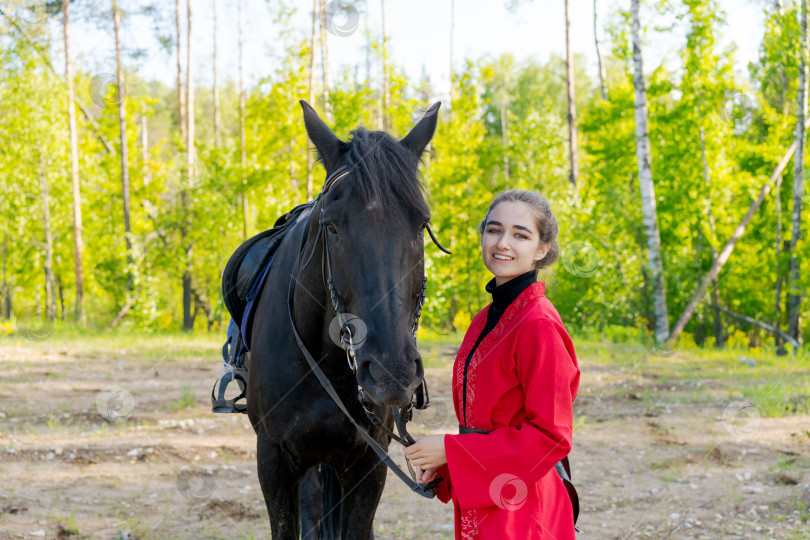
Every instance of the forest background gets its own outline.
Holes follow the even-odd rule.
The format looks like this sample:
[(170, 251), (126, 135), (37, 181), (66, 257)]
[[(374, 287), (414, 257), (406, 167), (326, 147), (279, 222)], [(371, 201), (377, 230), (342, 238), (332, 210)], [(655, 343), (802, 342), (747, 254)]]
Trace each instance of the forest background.
[[(362, 25), (366, 2), (268, 1), (263, 6), (277, 23), (271, 51), (242, 51), (242, 21), (252, 16), (239, 5), (239, 79), (206, 76), (213, 84), (199, 85), (201, 66), (191, 63), (190, 34), (208, 34), (215, 60), (217, 29), (194, 24), (197, 11), (216, 9), (217, 2), (51, 1), (3, 0), (0, 15), (0, 329), (39, 341), (56, 329), (223, 332), (229, 318), (220, 294), (220, 275), (231, 253), (246, 238), (270, 227), (277, 216), (316, 195), (325, 174), (306, 139), (298, 99), (308, 99), (342, 139), (359, 125), (402, 136), (435, 100), (444, 102), (438, 129), (423, 168), (435, 232), (454, 253), (448, 257), (426, 243), (428, 287), (421, 335), (460, 332), (488, 301), (476, 227), (493, 195), (508, 188), (535, 189), (547, 197), (560, 225), (561, 262), (541, 274), (552, 301), (571, 330), (619, 341), (637, 338), (682, 346), (745, 346), (783, 351), (785, 343), (801, 344), (808, 336), (808, 247), (801, 237), (810, 191), (804, 167), (807, 107), (807, 8), (798, 2), (774, 0), (760, 2), (765, 22), (758, 60), (749, 63), (746, 78), (734, 74), (734, 48), (718, 45), (727, 25), (716, 0), (657, 0), (624, 6), (601, 4), (593, 24), (599, 60), (597, 74), (585, 72), (586, 59), (571, 52), (545, 61), (504, 56), (454, 59), (449, 92), (438, 92), (428, 77), (408, 77), (392, 58), (384, 29)], [(117, 44), (117, 73), (98, 73), (74, 63), (69, 50), (71, 18), (105, 29)], [(133, 68), (141, 51), (122, 29), (134, 16), (151, 18), (167, 62), (176, 63), (177, 81), (171, 86)], [(335, 78), (329, 71), (329, 43), (347, 32), (364, 32), (366, 51)], [(645, 43), (674, 30), (660, 20), (675, 20), (687, 30), (677, 59), (644, 57)], [(276, 68), (254, 84), (245, 84), (242, 65), (256, 54), (273, 55)], [(297, 9), (313, 16), (305, 30), (290, 23)], [(522, 2), (513, 0), (506, 6), (514, 14)]]

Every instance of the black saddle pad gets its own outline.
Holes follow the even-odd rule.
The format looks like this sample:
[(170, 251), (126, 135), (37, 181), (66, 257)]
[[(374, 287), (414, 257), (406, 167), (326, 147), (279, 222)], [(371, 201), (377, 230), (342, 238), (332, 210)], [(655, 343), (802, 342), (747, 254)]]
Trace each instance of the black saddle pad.
[(262, 232), (249, 239), (239, 246), (230, 258), (223, 271), (222, 284), (223, 299), (226, 307), (235, 321), (242, 321), (244, 310), (247, 302), (246, 298), (253, 284), (259, 276), (270, 258), (275, 252), (293, 223), (299, 216), (307, 214), (317, 201), (310, 201), (295, 208), (277, 219), (273, 228)]

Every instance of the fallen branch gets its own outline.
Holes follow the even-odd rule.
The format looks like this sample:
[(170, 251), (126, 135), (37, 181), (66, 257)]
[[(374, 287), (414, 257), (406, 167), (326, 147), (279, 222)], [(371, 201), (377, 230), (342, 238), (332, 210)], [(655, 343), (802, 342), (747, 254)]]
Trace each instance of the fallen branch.
[(774, 334), (777, 334), (796, 348), (800, 348), (801, 346), (799, 342), (784, 332), (766, 323), (757, 320), (751, 317), (733, 312), (722, 306), (715, 304), (710, 304), (710, 307), (716, 308), (733, 317), (738, 319), (760, 327)]
[[(714, 262), (711, 268), (701, 281), (682, 314), (670, 333), (667, 342), (675, 342), (698, 306), (702, 301), (704, 295), (711, 281), (717, 277), (723, 265), (727, 262), (737, 243), (744, 233), (747, 226), (771, 190), (773, 183), (779, 178), (795, 151), (797, 145), (795, 139), (777, 165), (769, 179), (762, 187), (758, 198), (753, 202), (730, 238)], [(805, 128), (810, 127), (810, 118), (805, 124)]]
[(108, 328), (108, 331), (114, 329), (117, 325), (126, 315), (135, 303), (142, 289), (139, 287), (135, 294), (129, 297), (126, 304), (122, 308), (113, 320)]

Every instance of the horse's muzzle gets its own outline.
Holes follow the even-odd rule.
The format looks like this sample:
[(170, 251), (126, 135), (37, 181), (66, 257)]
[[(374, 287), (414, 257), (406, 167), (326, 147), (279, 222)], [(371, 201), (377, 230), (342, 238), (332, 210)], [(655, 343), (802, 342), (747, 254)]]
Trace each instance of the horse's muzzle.
[(400, 360), (394, 361), (385, 354), (378, 356), (358, 355), (357, 379), (359, 384), (363, 387), (366, 398), (379, 406), (391, 406), (402, 407), (408, 405), (412, 400), (414, 392), (423, 376), (422, 360), (418, 353), (414, 353), (416, 357), (406, 361)]

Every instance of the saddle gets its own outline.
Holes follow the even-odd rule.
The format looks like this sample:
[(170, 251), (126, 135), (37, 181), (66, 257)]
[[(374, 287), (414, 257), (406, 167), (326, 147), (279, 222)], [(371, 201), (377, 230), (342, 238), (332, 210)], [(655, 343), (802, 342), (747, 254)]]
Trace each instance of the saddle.
[[(226, 339), (222, 352), (225, 373), (215, 382), (211, 395), (213, 413), (246, 413), (247, 372), (249, 363), (247, 354), (250, 349), (250, 335), (256, 301), (269, 273), (275, 253), (293, 224), (307, 216), (317, 201), (311, 201), (294, 208), (277, 219), (272, 228), (256, 235), (240, 245), (230, 258), (223, 272), (222, 283), (223, 300), (231, 316)], [(232, 399), (226, 399), (226, 389), (231, 382), (236, 382), (240, 393)]]
[[(230, 258), (223, 271), (222, 284), (223, 299), (226, 307), (234, 321), (242, 322), (249, 294), (272, 258), (293, 223), (307, 216), (318, 200), (314, 200), (298, 206), (278, 218), (271, 229), (262, 232), (249, 239), (239, 246)], [(243, 331), (246, 325), (242, 325)]]

